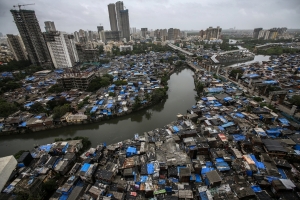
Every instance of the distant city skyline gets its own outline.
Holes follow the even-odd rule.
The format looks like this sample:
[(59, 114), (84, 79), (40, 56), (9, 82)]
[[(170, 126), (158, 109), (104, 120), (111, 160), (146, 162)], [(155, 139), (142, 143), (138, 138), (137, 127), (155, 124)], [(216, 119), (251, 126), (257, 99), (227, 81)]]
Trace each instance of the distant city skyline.
[[(291, 0), (287, 1), (281, 0), (255, 0), (251, 1), (235, 0), (204, 0), (200, 1), (192, 0), (181, 1), (177, 0), (131, 0), (129, 1), (123, 1), (124, 5), (130, 10), (130, 26), (139, 29), (146, 26), (148, 30), (162, 29), (176, 27), (182, 30), (198, 30), (205, 29), (210, 26), (220, 26), (223, 30), (235, 27), (238, 29), (252, 29), (261, 27), (265, 29), (276, 27), (286, 27), (289, 29), (300, 28), (298, 21), (300, 17), (300, 0)], [(45, 21), (54, 21), (58, 29), (70, 33), (80, 29), (87, 30), (97, 31), (97, 26), (101, 25), (104, 26), (104, 30), (111, 30), (110, 25), (107, 5), (117, 1), (105, 0), (101, 1), (93, 0), (82, 1), (72, 0), (67, 0), (54, 2), (38, 0), (22, 2), (15, 0), (0, 0), (0, 22), (1, 26), (0, 31), (4, 34), (19, 34), (9, 9), (14, 9), (13, 5), (35, 3), (35, 5), (26, 6), (22, 9), (34, 10), (40, 25), (42, 28)]]

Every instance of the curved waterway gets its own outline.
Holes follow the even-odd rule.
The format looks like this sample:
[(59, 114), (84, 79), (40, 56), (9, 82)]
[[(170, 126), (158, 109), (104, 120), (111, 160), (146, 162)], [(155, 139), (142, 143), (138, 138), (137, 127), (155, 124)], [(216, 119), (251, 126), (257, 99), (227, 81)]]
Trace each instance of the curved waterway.
[(66, 138), (80, 136), (88, 137), (92, 143), (93, 148), (100, 143), (105, 142), (109, 144), (115, 143), (127, 139), (133, 138), (134, 134), (137, 133), (142, 134), (147, 131), (162, 127), (177, 119), (176, 116), (179, 113), (185, 114), (187, 109), (189, 109), (195, 102), (195, 97), (196, 93), (194, 90), (193, 72), (189, 69), (183, 69), (182, 71), (172, 74), (168, 83), (169, 87), (168, 98), (164, 101), (147, 109), (136, 112), (128, 115), (102, 122), (83, 125), (75, 125), (27, 134), (3, 136), (0, 137), (0, 157), (14, 154), (20, 150), (31, 150), (36, 145), (40, 145), (54, 142), (54, 138)]
[[(270, 60), (270, 56), (262, 55), (255, 55), (254, 60), (248, 61), (247, 62), (243, 62), (231, 65), (229, 67), (239, 66), (241, 64), (249, 64), (257, 62), (262, 63), (262, 61), (268, 61)], [(240, 46), (236, 46), (240, 49), (246, 49)]]

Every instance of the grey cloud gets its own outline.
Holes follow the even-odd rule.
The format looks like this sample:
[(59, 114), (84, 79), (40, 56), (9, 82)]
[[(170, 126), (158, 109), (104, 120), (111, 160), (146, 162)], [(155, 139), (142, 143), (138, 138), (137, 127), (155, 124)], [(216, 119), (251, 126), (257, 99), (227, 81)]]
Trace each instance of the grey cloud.
[[(289, 28), (299, 28), (298, 18), (300, 19), (300, 0), (200, 0), (136, 0), (131, 0), (129, 1), (123, 1), (126, 8), (129, 9), (130, 25), (138, 28), (147, 27), (151, 29), (176, 27), (182, 29), (195, 30), (204, 29), (210, 26), (220, 26), (224, 29), (234, 27), (241, 29), (252, 29), (256, 27), (261, 27), (268, 28), (285, 26)], [(50, 1), (46, 0), (34, 0), (35, 5), (25, 7), (25, 9), (35, 9), (42, 31), (44, 31), (44, 21), (54, 21), (58, 30), (70, 32), (81, 29), (87, 30), (96, 30), (96, 25), (102, 24), (106, 30), (110, 30), (107, 5), (116, 1), (106, 0), (62, 0), (54, 0)], [(0, 32), (17, 34), (18, 32), (13, 20), (10, 10), (15, 5), (19, 3), (33, 3), (30, 1), (4, 0), (0, 0)]]

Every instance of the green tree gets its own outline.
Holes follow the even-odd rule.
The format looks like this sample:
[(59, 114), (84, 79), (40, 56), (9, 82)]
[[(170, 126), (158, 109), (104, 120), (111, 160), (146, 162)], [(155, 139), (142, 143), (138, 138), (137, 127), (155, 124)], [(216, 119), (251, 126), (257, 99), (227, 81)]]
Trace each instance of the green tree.
[(19, 109), (14, 103), (10, 103), (2, 99), (0, 99), (0, 117), (7, 117), (12, 114), (19, 110)]
[(43, 189), (47, 192), (45, 193), (50, 194), (54, 192), (57, 188), (57, 184), (56, 181), (58, 181), (54, 179), (51, 179), (47, 180), (47, 181), (43, 183)]
[(178, 57), (179, 55), (179, 59), (183, 60), (187, 60), (186, 59), (185, 55), (179, 54)]
[(253, 101), (254, 100), (258, 102), (260, 102), (264, 99), (263, 98), (259, 97), (253, 97)]
[(64, 89), (61, 85), (57, 84), (55, 84), (49, 88), (47, 92), (48, 93), (60, 93), (64, 91)]
[(232, 71), (231, 69), (230, 76), (233, 76), (231, 77), (236, 78), (236, 75), (239, 74), (238, 78), (239, 80), (242, 76), (244, 72), (243, 69), (233, 69)]
[(145, 98), (147, 101), (151, 101), (151, 95), (147, 92), (145, 92)]
[(109, 96), (115, 97), (117, 95), (113, 92), (109, 92)]
[(104, 49), (103, 45), (100, 45), (99, 48), (99, 54), (104, 54)]
[(0, 90), (0, 94), (3, 93), (10, 91), (12, 91), (23, 86), (22, 85), (19, 81), (16, 81), (10, 78), (5, 78), (1, 80), (0, 81), (0, 86), (1, 84)]
[(13, 60), (9, 62), (8, 61), (7, 65), (2, 65), (0, 68), (0, 72), (12, 72), (18, 70), (23, 70), (27, 68), (31, 65), (31, 62), (28, 60), (23, 60), (19, 61)]
[(158, 88), (160, 89), (155, 89), (153, 92), (152, 96), (151, 100), (152, 98), (152, 102), (156, 103), (160, 101), (164, 98), (165, 98), (166, 94), (166, 92), (167, 90), (163, 88)]
[(114, 83), (116, 86), (127, 85), (127, 81), (119, 80), (115, 81)]
[(31, 112), (37, 114), (45, 112), (45, 109), (43, 105), (39, 102), (36, 102), (32, 105), (31, 106), (29, 110)]
[(197, 60), (201, 62), (203, 59), (203, 57), (199, 56), (197, 56)]
[(203, 92), (204, 86), (201, 82), (196, 82), (195, 87), (196, 93), (197, 91), (197, 93), (199, 97), (202, 92)]
[(137, 95), (134, 100), (133, 109), (134, 110), (135, 110), (141, 107), (141, 101), (139, 97)]
[(60, 99), (54, 99), (47, 102), (47, 107), (49, 110), (53, 110), (56, 106), (61, 106), (66, 104), (70, 104), (70, 102), (65, 99), (67, 98), (63, 97), (58, 98)]
[(291, 103), (299, 107), (300, 107), (300, 95), (295, 95), (289, 100), (290, 102)]
[(70, 106), (69, 104), (65, 104), (62, 106), (58, 106), (53, 109), (53, 118), (55, 119), (60, 118), (68, 112), (70, 111)]
[(78, 109), (80, 109), (86, 104), (88, 104), (88, 101), (89, 97), (86, 97), (85, 99), (78, 104)]
[(15, 154), (14, 155), (15, 158), (18, 159), (19, 159), (19, 158), (24, 152), (28, 152), (25, 150), (21, 150), (19, 151)]

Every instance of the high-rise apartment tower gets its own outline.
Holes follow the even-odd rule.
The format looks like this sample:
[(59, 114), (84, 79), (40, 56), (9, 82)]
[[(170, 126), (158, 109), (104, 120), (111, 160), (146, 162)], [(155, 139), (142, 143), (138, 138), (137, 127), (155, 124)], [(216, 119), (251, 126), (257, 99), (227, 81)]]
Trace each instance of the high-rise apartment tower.
[(28, 54), (29, 58), (33, 64), (40, 65), (52, 65), (50, 56), (45, 42), (37, 19), (35, 13), (35, 11), (31, 10), (26, 10), (20, 9), (18, 10), (11, 10), (14, 20), (17, 26), (19, 32)]
[(27, 53), (25, 50), (25, 47), (21, 39), (18, 35), (7, 34), (7, 40), (13, 54), (15, 59), (18, 61), (23, 60), (28, 60)]
[(117, 18), (116, 13), (115, 4), (112, 3), (108, 5), (109, 18), (110, 22), (111, 30), (114, 31), (118, 31)]

